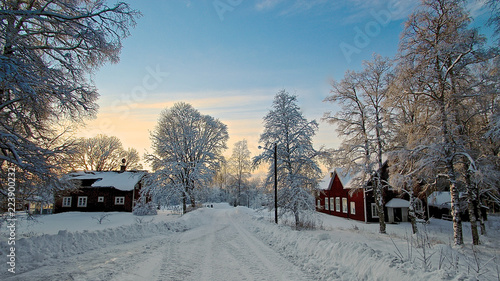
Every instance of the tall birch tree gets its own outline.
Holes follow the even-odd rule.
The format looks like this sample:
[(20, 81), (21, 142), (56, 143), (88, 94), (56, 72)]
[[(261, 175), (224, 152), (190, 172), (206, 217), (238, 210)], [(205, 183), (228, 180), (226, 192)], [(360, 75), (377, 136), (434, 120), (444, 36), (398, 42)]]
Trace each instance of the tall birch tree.
[(250, 174), (252, 167), (251, 156), (246, 139), (235, 143), (233, 149), (232, 154), (229, 160), (229, 165), (230, 173), (232, 174), (235, 192), (235, 204), (236, 206), (240, 205), (241, 195), (241, 191), (246, 187)]
[(391, 61), (375, 54), (372, 61), (365, 61), (363, 70), (359, 72), (347, 71), (343, 79), (339, 82), (332, 81), (331, 96), (327, 97), (325, 101), (339, 104), (342, 108), (334, 115), (330, 112), (326, 112), (323, 119), (329, 123), (337, 126), (338, 135), (344, 139), (339, 149), (334, 152), (335, 163), (344, 167), (346, 172), (360, 172), (354, 181), (359, 188), (367, 189), (370, 178), (378, 213), (380, 228), (380, 233), (386, 233), (384, 205), (382, 193), (387, 183), (382, 177), (382, 170), (384, 163), (383, 157), (387, 149), (389, 134), (387, 130), (389, 120), (384, 103), (387, 98), (388, 89), (391, 82)]
[(409, 16), (402, 35), (398, 65), (398, 73), (405, 75), (410, 73), (416, 82), (415, 87), (406, 87), (401, 94), (412, 97), (421, 96), (426, 102), (428, 113), (426, 132), (418, 138), (413, 135), (414, 145), (411, 149), (416, 161), (415, 170), (426, 177), (432, 182), (440, 178), (446, 180), (450, 187), (454, 234), (454, 241), (457, 246), (463, 243), (462, 225), (460, 215), (459, 192), (458, 182), (463, 174), (459, 171), (475, 170), (476, 165), (467, 148), (468, 138), (460, 121), (461, 110), (474, 95), (470, 82), (471, 74), (471, 67), (486, 60), (489, 56), (483, 49), (484, 39), (477, 30), (469, 27), (470, 19), (463, 6), (463, 2), (458, 0), (424, 0), (421, 7)]

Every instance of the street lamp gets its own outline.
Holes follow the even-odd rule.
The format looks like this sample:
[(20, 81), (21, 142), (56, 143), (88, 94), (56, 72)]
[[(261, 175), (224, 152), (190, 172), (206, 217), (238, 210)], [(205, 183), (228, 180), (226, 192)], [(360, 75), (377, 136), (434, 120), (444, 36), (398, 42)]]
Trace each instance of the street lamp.
[[(274, 190), (274, 198), (275, 218), (275, 223), (278, 224), (278, 211), (277, 196), (278, 198), (277, 191), (277, 144), (275, 141), (274, 146)], [(263, 149), (270, 150), (266, 148), (261, 146), (258, 146), (259, 149)]]

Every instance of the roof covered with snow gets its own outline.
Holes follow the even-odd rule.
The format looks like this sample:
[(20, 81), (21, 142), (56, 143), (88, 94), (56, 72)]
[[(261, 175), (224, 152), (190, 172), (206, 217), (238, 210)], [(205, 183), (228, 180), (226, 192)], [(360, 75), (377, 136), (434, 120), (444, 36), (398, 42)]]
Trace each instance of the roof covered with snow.
[(392, 208), (409, 208), (409, 201), (403, 199), (397, 198), (392, 198), (385, 206), (385, 207)]
[(133, 190), (136, 185), (144, 176), (148, 172), (142, 171), (127, 171), (123, 172), (111, 171), (105, 171), (103, 172), (77, 172), (68, 174), (70, 180), (89, 180), (96, 179), (96, 181), (90, 186), (95, 187), (113, 187), (119, 190), (125, 191), (129, 191)]
[(344, 169), (340, 168), (335, 168), (330, 170), (329, 170), (328, 174), (319, 182), (319, 186), (318, 189), (323, 190), (328, 190), (330, 187), (330, 183), (333, 178), (337, 175), (342, 184), (343, 188), (346, 189), (350, 189), (355, 188), (358, 186), (353, 184), (353, 179), (361, 175), (361, 172), (345, 172)]

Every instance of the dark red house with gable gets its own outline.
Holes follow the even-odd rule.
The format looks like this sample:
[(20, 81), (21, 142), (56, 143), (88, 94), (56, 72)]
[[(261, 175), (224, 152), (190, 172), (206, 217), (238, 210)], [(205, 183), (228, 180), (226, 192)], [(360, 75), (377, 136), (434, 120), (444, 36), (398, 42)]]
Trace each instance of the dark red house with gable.
[(114, 171), (92, 172), (86, 171), (84, 172), (76, 172), (66, 175), (66, 179), (72, 182), (78, 188), (67, 191), (58, 192), (55, 197), (54, 212), (58, 213), (70, 211), (91, 212), (98, 212), (119, 211), (132, 212), (135, 202), (140, 196), (140, 191), (143, 184), (143, 180), (147, 173), (146, 171)]
[(329, 174), (320, 182), (317, 198), (317, 210), (324, 213), (341, 217), (362, 221), (366, 221), (365, 198), (365, 193), (363, 189), (354, 190), (355, 186), (353, 186), (352, 181), (354, 174), (350, 173), (344, 174), (341, 168), (330, 170)]
[[(327, 214), (365, 222), (379, 222), (378, 213), (376, 209), (375, 200), (373, 195), (373, 191), (359, 187), (363, 185), (354, 181), (360, 178), (360, 173), (345, 173), (340, 167), (329, 171), (328, 175), (320, 182), (316, 197), (316, 210)], [(408, 213), (409, 205), (408, 196), (390, 187), (383, 190), (384, 216), (385, 221), (392, 223), (403, 222), (408, 221)], [(420, 199), (416, 199), (416, 212), (422, 214), (422, 217), (427, 217), (425, 202)], [(382, 172), (382, 179), (388, 180), (388, 167), (386, 162)]]

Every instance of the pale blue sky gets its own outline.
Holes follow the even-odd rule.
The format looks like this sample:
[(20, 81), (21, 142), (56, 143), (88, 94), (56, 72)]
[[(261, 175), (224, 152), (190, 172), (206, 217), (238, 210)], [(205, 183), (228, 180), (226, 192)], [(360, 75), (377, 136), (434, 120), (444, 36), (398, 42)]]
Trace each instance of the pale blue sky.
[[(212, 115), (228, 125), (230, 135), (229, 152), (233, 143), (246, 138), (253, 154), (257, 153), (258, 139), (263, 130), (262, 119), (270, 109), (274, 95), (282, 88), (299, 96), (299, 105), (308, 119), (315, 119), (322, 124), (315, 140), (315, 146), (335, 147), (339, 142), (334, 128), (319, 121), (324, 112), (336, 108), (321, 101), (329, 94), (331, 79), (341, 79), (347, 69), (359, 70), (363, 60), (370, 60), (374, 52), (392, 58), (397, 51), (399, 38), (404, 20), (419, 1), (403, 0), (382, 1), (376, 0), (327, 1), (323, 0), (261, 0), (257, 1), (239, 0), (170, 0), (166, 1), (128, 0), (132, 7), (141, 11), (144, 16), (138, 19), (136, 28), (131, 30), (131, 36), (124, 40), (121, 61), (117, 64), (103, 66), (93, 77), (101, 95), (99, 102), (101, 108), (97, 118), (89, 123), (80, 135), (89, 137), (99, 133), (118, 136), (126, 147), (135, 147), (142, 154), (145, 149), (150, 150), (149, 131), (153, 130), (161, 110), (179, 101), (189, 102), (204, 114)], [(474, 8), (477, 16), (483, 12)], [(479, 1), (472, 6), (481, 6)]]

